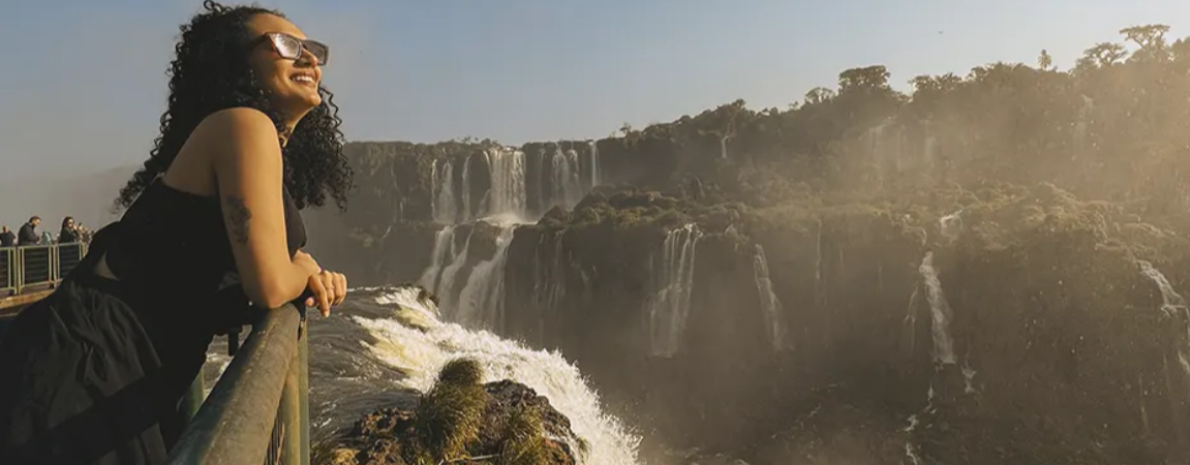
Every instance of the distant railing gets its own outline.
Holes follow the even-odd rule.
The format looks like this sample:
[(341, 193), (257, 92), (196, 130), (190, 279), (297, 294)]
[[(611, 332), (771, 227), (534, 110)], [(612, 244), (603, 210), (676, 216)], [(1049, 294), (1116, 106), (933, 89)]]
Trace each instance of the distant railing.
[(80, 242), (0, 248), (0, 297), (13, 294), (19, 294), (29, 290), (56, 287), (61, 281), (84, 257), (88, 249), (88, 244)]
[(229, 350), (234, 356), (205, 401), (201, 401), (203, 388), (200, 374), (182, 404), (183, 409), (192, 409), (201, 403), (167, 461), (172, 465), (259, 465), (264, 464), (309, 465), (310, 459), (306, 322), (303, 311), (290, 304), (267, 312), (238, 349), (238, 333), (229, 334)]

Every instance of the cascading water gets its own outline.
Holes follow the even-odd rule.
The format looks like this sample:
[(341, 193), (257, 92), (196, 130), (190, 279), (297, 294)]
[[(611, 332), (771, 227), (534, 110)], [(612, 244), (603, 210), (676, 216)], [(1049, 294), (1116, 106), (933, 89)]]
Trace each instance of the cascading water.
[(471, 170), (471, 166), (472, 158), (469, 154), (464, 160), (461, 180), (462, 184), (461, 188), (462, 206), (461, 214), (457, 215), (457, 221), (463, 222), (473, 220), (471, 185), (472, 187)]
[(589, 144), (589, 153), (591, 170), (590, 177), (590, 184), (589, 188), (593, 188), (601, 184), (601, 170), (598, 147), (596, 141), (591, 141)]
[(947, 301), (935, 268), (933, 264), (933, 251), (927, 251), (919, 268), (919, 272), (922, 276), (927, 290), (927, 299), (931, 310), (932, 318), (933, 357), (936, 363), (951, 365), (955, 364), (955, 356), (953, 352), (953, 346), (949, 328), (952, 315), (952, 311)]
[(942, 235), (944, 237), (951, 241), (957, 240), (961, 233), (963, 225), (961, 214), (964, 209), (960, 209), (953, 213), (942, 216), (939, 220), (939, 228)]
[(1163, 300), (1160, 310), (1168, 317), (1172, 318), (1179, 324), (1186, 326), (1185, 335), (1181, 341), (1176, 341), (1176, 351), (1180, 367), (1182, 368), (1184, 376), (1190, 377), (1190, 307), (1182, 296), (1174, 290), (1167, 278), (1148, 261), (1136, 260), (1142, 274), (1152, 280), (1158, 287)]
[(577, 152), (572, 149), (564, 150), (559, 145), (555, 150), (550, 160), (551, 172), (551, 182), (552, 190), (548, 205), (560, 205), (566, 208), (573, 208), (581, 199), (583, 191), (580, 175), (581, 171)]
[(670, 357), (677, 353), (685, 330), (693, 284), (694, 264), (697, 243), (702, 234), (695, 224), (686, 224), (685, 226), (669, 231), (663, 243), (661, 257), (654, 257), (652, 276), (655, 281), (655, 291), (647, 303), (647, 314), (649, 318), (651, 353), (656, 356)]
[(437, 161), (433, 165), (431, 178), (435, 194), (431, 205), (433, 218), (435, 222), (443, 224), (453, 224), (459, 217), (458, 200), (455, 195), (453, 166), (450, 160), (443, 160), (441, 170)]
[(431, 264), (423, 273), (418, 283), (430, 290), (436, 290), (439, 282), (440, 275), (443, 269), (448, 263), (452, 263), (457, 257), (457, 252), (455, 242), (456, 225), (448, 225), (435, 233), (435, 243), (432, 252)]
[(766, 332), (770, 345), (774, 351), (783, 351), (786, 347), (787, 328), (783, 320), (783, 313), (782, 304), (774, 292), (764, 249), (762, 245), (756, 243), (753, 261), (754, 279), (756, 284), (761, 305), (762, 315)]
[[(639, 438), (629, 433), (619, 420), (603, 412), (598, 394), (588, 386), (579, 370), (557, 353), (531, 350), (513, 341), (502, 339), (486, 331), (472, 331), (457, 325), (440, 321), (432, 302), (418, 298), (418, 288), (391, 288), (376, 300), (381, 305), (399, 305), (400, 310), (393, 313), (395, 318), (369, 318), (357, 315), (352, 319), (379, 342), (364, 344), (376, 358), (407, 375), (398, 381), (401, 386), (425, 392), (431, 387), (438, 371), (450, 360), (464, 357), (476, 360), (483, 367), (486, 381), (511, 379), (526, 385), (548, 398), (552, 406), (569, 419), (571, 428), (578, 437), (586, 441), (586, 454), (578, 458), (581, 465), (633, 465), (638, 463), (637, 454)], [(572, 443), (572, 450), (583, 450)]]
[(449, 263), (442, 271), (440, 277), (437, 281), (438, 284), (433, 289), (434, 294), (439, 296), (442, 308), (449, 308), (454, 309), (458, 300), (458, 295), (454, 292), (459, 274), (466, 263), (471, 241), (474, 234), (474, 228), (466, 239), (463, 248), (456, 253), (453, 239), (451, 242), (451, 253), (452, 257)]
[(520, 221), (525, 215), (526, 201), (525, 174), (525, 154), (519, 150), (503, 148), (486, 150), (484, 153), (489, 165), (491, 188), (489, 192), (487, 216), (509, 216)]
[(501, 230), (496, 239), (496, 250), (492, 258), (475, 266), (459, 296), (457, 309), (445, 308), (454, 321), (472, 328), (500, 329), (502, 325), (504, 301), (504, 278), (508, 247), (512, 241), (516, 225), (501, 225)]

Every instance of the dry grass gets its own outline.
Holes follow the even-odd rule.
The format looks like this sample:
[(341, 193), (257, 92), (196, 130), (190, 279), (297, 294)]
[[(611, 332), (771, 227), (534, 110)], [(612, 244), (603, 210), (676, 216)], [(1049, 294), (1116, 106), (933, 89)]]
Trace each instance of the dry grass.
[(540, 413), (533, 407), (523, 407), (514, 412), (509, 421), (497, 460), (497, 465), (548, 465), (550, 461), (550, 456), (545, 444), (544, 429)]
[(488, 396), (481, 382), (482, 370), (477, 361), (466, 359), (459, 359), (448, 362), (439, 373), (437, 383), (420, 399), (416, 414), (416, 428), (419, 446), (410, 459), (415, 463), (421, 463), (429, 457), (436, 465), (439, 461), (465, 457), (468, 453), (468, 447), (478, 441), (479, 433), (484, 417)]

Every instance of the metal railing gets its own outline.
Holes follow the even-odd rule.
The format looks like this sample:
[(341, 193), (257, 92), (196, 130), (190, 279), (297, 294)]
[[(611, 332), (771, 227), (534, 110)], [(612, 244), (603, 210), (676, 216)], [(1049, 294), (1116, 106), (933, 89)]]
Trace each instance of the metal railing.
[(28, 290), (50, 288), (57, 286), (61, 281), (84, 257), (88, 249), (88, 244), (80, 242), (0, 248), (0, 297), (13, 294), (19, 294)]
[[(310, 455), (308, 393), (308, 365), (306, 321), (303, 311), (291, 304), (266, 312), (239, 348), (237, 332), (229, 333), (229, 351), (234, 356), (215, 386), (190, 419), (179, 441), (171, 451), (168, 463), (172, 465), (259, 465), (264, 464), (309, 465)], [(203, 390), (201, 374), (180, 407), (192, 411), (199, 403)]]

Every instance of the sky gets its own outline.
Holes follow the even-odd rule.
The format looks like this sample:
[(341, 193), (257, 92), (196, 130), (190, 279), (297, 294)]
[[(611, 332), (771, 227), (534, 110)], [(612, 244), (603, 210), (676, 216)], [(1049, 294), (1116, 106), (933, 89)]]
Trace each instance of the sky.
[[(1083, 50), (1098, 42), (1119, 40), (1119, 28), (1153, 23), (1170, 24), (1172, 38), (1190, 35), (1190, 2), (1179, 0), (841, 0), (816, 2), (795, 0), (259, 0), (260, 5), (282, 9), (308, 36), (330, 44), (332, 60), (324, 70), (324, 83), (336, 93), (348, 140), (407, 140), (427, 142), (470, 136), (517, 144), (533, 140), (604, 138), (627, 122), (635, 127), (672, 120), (743, 97), (752, 108), (785, 107), (816, 86), (835, 87), (839, 70), (882, 63), (891, 71), (893, 85), (905, 91), (912, 76), (953, 72), (964, 75), (971, 67), (997, 61), (1035, 63), (1040, 50), (1047, 49), (1061, 69), (1070, 67)], [(201, 8), (201, 0), (6, 0), (0, 26), (5, 61), (0, 77), (0, 224), (15, 224), (34, 212), (53, 217), (72, 206), (72, 195), (113, 198), (119, 185), (86, 188), (83, 194), (47, 194), (58, 183), (80, 184), (116, 176), (147, 158), (166, 99), (165, 72), (180, 25)]]

